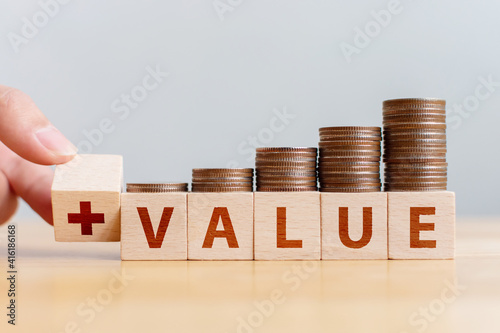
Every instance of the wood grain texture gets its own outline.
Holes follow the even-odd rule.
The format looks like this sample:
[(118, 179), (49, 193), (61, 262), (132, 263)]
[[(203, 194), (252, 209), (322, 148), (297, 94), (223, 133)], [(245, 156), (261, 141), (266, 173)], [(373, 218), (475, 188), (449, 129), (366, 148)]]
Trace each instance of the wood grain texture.
[(249, 192), (217, 193), (197, 193), (188, 193), (188, 260), (253, 260), (253, 193)]
[(388, 243), (387, 194), (383, 192), (374, 192), (372, 193), (321, 193), (322, 244), (322, 259), (342, 259), (346, 260), (359, 259), (388, 259)]
[(187, 192), (172, 192), (170, 193), (122, 193), (121, 198), (121, 260), (187, 260)]
[[(0, 321), (0, 333), (78, 332), (163, 333), (169, 329), (175, 333), (194, 332), (210, 333), (233, 332), (248, 333), (362, 332), (377, 333), (417, 333), (423, 325), (411, 326), (409, 316), (423, 323), (430, 314), (435, 321), (429, 323), (424, 333), (500, 333), (498, 316), (500, 301), (500, 216), (457, 218), (456, 260), (357, 260), (297, 262), (293, 261), (148, 261), (119, 261), (119, 243), (54, 243), (52, 228), (40, 219), (22, 219), (19, 215), (10, 222), (0, 226), (0, 236), (6, 238), (9, 224), (17, 224), (18, 270), (20, 274), (16, 304), (18, 312), (18, 326), (13, 328), (5, 319)], [(75, 312), (81, 303), (86, 311), (95, 311), (95, 320), (87, 322)], [(6, 302), (9, 283), (5, 275), (0, 281), (1, 300)], [(8, 271), (7, 250), (0, 252), (0, 272)], [(104, 310), (99, 313), (92, 305)]]
[(388, 192), (389, 222), (389, 259), (454, 259), (455, 241), (455, 193), (447, 191), (437, 192)]
[(254, 226), (255, 248), (255, 260), (317, 260), (321, 259), (320, 228), (320, 192), (254, 192)]
[[(72, 161), (56, 167), (54, 178), (51, 191), (52, 195), (52, 204), (54, 220), (55, 241), (76, 242), (103, 242), (120, 241), (120, 194), (123, 182), (123, 161), (122, 156), (112, 155), (78, 155)], [(104, 214), (104, 223), (101, 223), (99, 214)], [(92, 219), (94, 223), (90, 223)]]

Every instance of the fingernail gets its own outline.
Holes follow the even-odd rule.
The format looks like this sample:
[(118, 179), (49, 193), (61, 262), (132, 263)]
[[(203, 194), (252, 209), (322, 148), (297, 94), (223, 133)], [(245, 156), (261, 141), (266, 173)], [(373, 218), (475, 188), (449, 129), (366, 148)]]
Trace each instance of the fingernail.
[(55, 127), (49, 126), (50, 127), (43, 128), (37, 131), (35, 135), (39, 141), (45, 148), (49, 150), (56, 155), (61, 156), (71, 156), (76, 154), (78, 149), (70, 141), (66, 139), (64, 135), (57, 129)]

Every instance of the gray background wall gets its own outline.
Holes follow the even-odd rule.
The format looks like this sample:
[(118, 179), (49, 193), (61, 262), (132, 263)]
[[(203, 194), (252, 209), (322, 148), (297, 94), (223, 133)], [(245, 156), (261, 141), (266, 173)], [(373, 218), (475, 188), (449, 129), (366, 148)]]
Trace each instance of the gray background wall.
[[(381, 104), (384, 99), (400, 97), (441, 97), (447, 99), (449, 116), (449, 189), (457, 191), (457, 210), (460, 215), (498, 215), (500, 211), (498, 198), (500, 158), (498, 152), (500, 111), (500, 45), (497, 40), (500, 30), (499, 1), (403, 0), (399, 1), (195, 0), (183, 1), (74, 0), (54, 6), (55, 0), (36, 1), (0, 0), (0, 75), (2, 84), (16, 87), (28, 92), (53, 123), (85, 152), (123, 154), (125, 159), (125, 180), (129, 182), (178, 180), (189, 181), (192, 167), (253, 166), (251, 143), (270, 146), (317, 146), (319, 127), (337, 125), (381, 125)], [(169, 74), (153, 87), (155, 81), (148, 81), (150, 92), (141, 88), (145, 75), (156, 68)], [(138, 104), (132, 109), (120, 101), (122, 94), (134, 93)], [(283, 124), (272, 119), (285, 111), (294, 116)], [(24, 18), (39, 25), (36, 31), (26, 28)], [(342, 50), (348, 43), (355, 52), (347, 58)], [(24, 206), (19, 214), (30, 215)], [(367, 29), (370, 37), (359, 34)], [(105, 131), (97, 130), (103, 121)]]

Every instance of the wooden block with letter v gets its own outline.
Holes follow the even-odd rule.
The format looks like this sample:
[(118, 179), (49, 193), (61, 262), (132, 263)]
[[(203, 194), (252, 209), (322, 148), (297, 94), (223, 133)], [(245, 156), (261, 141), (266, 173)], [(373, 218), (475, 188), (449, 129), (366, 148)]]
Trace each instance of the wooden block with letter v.
[(102, 242), (120, 241), (120, 194), (122, 189), (123, 175), (123, 163), (122, 156), (112, 155), (77, 155), (72, 161), (56, 167), (52, 188), (52, 202), (55, 237), (56, 241), (75, 242), (85, 242), (89, 241)]
[(188, 260), (253, 260), (253, 192), (237, 192), (217, 193), (197, 192), (188, 194)]
[(389, 250), (389, 259), (454, 259), (455, 239), (455, 192), (443, 191), (429, 191), (427, 192), (388, 192)]
[(320, 210), (320, 192), (254, 192), (254, 226), (255, 248), (255, 260), (319, 260), (321, 256), (320, 235), (321, 231)]
[(121, 260), (187, 260), (187, 192), (165, 192), (163, 193), (123, 193), (121, 199)]
[(322, 245), (322, 259), (388, 259), (387, 224), (387, 193), (381, 192), (353, 193), (333, 193), (321, 192)]

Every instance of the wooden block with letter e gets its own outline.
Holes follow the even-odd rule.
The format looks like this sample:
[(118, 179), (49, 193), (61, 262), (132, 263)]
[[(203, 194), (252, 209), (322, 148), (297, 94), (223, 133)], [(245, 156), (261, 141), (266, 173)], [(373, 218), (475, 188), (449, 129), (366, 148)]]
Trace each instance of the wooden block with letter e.
[(450, 259), (454, 258), (455, 238), (455, 193), (447, 191), (426, 192), (388, 192), (389, 240), (389, 259)]
[(203, 192), (188, 193), (188, 260), (253, 260), (253, 192), (247, 192), (207, 193)]
[(56, 167), (52, 188), (52, 202), (55, 237), (56, 241), (77, 242), (83, 242), (92, 241), (101, 242), (120, 241), (120, 196), (123, 179), (123, 162), (121, 156), (113, 155), (77, 155), (72, 161)]
[(322, 259), (388, 259), (387, 216), (387, 193), (381, 192), (353, 193), (332, 193), (322, 192), (321, 198), (322, 242)]
[(187, 192), (166, 192), (164, 193), (123, 193), (121, 197), (121, 260), (187, 260)]
[(320, 192), (254, 192), (254, 218), (255, 260), (320, 260), (321, 254), (320, 235), (321, 231), (320, 210)]

